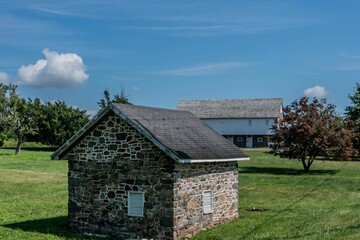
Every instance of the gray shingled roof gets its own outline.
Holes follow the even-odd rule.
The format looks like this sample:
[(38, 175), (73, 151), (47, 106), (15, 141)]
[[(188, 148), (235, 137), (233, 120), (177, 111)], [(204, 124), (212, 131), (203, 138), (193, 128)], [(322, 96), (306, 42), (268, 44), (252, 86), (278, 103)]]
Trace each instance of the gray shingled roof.
[(187, 111), (172, 110), (122, 104), (111, 104), (108, 108), (99, 113), (88, 125), (53, 154), (52, 158), (57, 159), (61, 157), (72, 148), (79, 139), (85, 136), (87, 132), (105, 115), (112, 111), (129, 123), (172, 158), (180, 162), (195, 162), (198, 160), (215, 161), (219, 159), (244, 160), (249, 158), (241, 150), (209, 127), (191, 113)]
[(259, 99), (234, 99), (212, 100), (180, 100), (177, 105), (177, 110), (186, 110), (191, 112), (199, 118), (203, 119), (240, 118), (277, 118), (281, 116), (280, 112), (282, 105), (282, 98), (263, 98)]

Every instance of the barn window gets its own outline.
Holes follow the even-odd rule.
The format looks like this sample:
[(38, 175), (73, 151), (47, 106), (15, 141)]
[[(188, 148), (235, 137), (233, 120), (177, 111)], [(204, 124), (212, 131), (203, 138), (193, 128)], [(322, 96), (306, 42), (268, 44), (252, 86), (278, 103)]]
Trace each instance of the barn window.
[(248, 120), (248, 125), (251, 126), (252, 126), (252, 120)]
[(242, 142), (243, 141), (243, 137), (237, 137), (237, 141)]
[(266, 120), (266, 126), (270, 125), (269, 124), (269, 120), (267, 118)]
[(210, 190), (206, 190), (204, 191), (203, 192), (203, 205), (204, 213), (211, 213), (213, 212), (212, 205), (212, 191)]
[(263, 137), (258, 137), (257, 140), (257, 142), (263, 142)]
[(140, 217), (144, 216), (144, 192), (137, 192), (132, 191), (128, 192), (128, 216), (136, 216)]

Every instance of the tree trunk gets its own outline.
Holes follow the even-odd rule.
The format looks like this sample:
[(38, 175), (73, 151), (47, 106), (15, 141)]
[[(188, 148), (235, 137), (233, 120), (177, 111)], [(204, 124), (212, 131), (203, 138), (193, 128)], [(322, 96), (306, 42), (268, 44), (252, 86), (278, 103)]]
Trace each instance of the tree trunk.
[(303, 159), (301, 160), (304, 168), (304, 172), (306, 173), (310, 172), (310, 167), (313, 162), (314, 158), (309, 158), (306, 162), (306, 159)]
[(310, 166), (306, 164), (304, 166), (304, 172), (307, 173), (310, 171)]
[(18, 155), (16, 156), (20, 155), (20, 151), (21, 147), (23, 134), (22, 133), (21, 129), (17, 130), (17, 137), (18, 139), (16, 148), (15, 155)]

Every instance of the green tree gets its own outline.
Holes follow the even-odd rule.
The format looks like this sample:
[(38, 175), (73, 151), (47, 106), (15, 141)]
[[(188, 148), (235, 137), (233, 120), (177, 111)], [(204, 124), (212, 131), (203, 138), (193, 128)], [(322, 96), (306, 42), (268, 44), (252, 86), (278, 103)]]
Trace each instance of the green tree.
[(127, 95), (123, 86), (122, 86), (119, 94), (115, 94), (112, 100), (111, 101), (109, 89), (108, 91), (106, 88), (103, 93), (103, 98), (100, 99), (98, 103), (97, 101), (98, 106), (102, 109), (106, 108), (110, 103), (116, 103), (131, 104), (129, 101), (128, 95)]
[(17, 91), (17, 85), (8, 85), (0, 84), (0, 124), (4, 130), (5, 129), (15, 132), (17, 139), (17, 144), (15, 154), (20, 155), (21, 144), (22, 144), (24, 134), (36, 134), (37, 130), (36, 126), (36, 122), (34, 118), (33, 109), (31, 106), (31, 100), (26, 101), (25, 99), (21, 98)]
[(351, 99), (352, 105), (347, 107), (346, 108), (346, 114), (348, 118), (352, 120), (354, 124), (353, 125), (355, 133), (356, 133), (353, 140), (354, 147), (359, 151), (360, 151), (360, 85), (358, 82), (357, 84), (353, 95), (349, 95), (350, 101)]
[(89, 120), (89, 116), (86, 114), (86, 110), (82, 110), (68, 106), (62, 101), (58, 101), (54, 103), (46, 102), (36, 108), (41, 110), (37, 112), (38, 126), (39, 131), (38, 140), (39, 142), (56, 147), (58, 147), (62, 145), (84, 126)]
[(322, 156), (326, 158), (332, 158), (337, 159), (350, 160), (354, 151), (352, 144), (353, 131), (349, 127), (349, 122), (343, 119), (336, 114), (334, 105), (327, 104), (325, 100), (320, 101), (315, 98), (311, 101), (306, 97), (295, 101), (283, 109), (283, 117), (272, 126), (273, 134), (269, 139), (275, 144), (271, 146), (273, 154), (292, 159), (297, 159), (302, 162), (305, 172), (309, 172), (312, 164), (316, 157)]

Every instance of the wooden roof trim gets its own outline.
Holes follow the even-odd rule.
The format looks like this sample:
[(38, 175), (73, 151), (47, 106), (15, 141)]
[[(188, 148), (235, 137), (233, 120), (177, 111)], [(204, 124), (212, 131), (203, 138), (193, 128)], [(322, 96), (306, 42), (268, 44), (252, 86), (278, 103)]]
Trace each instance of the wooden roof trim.
[(218, 159), (182, 159), (178, 162), (183, 163), (208, 163), (219, 162), (223, 162), (246, 161), (251, 159), (249, 157), (243, 158), (236, 158)]

